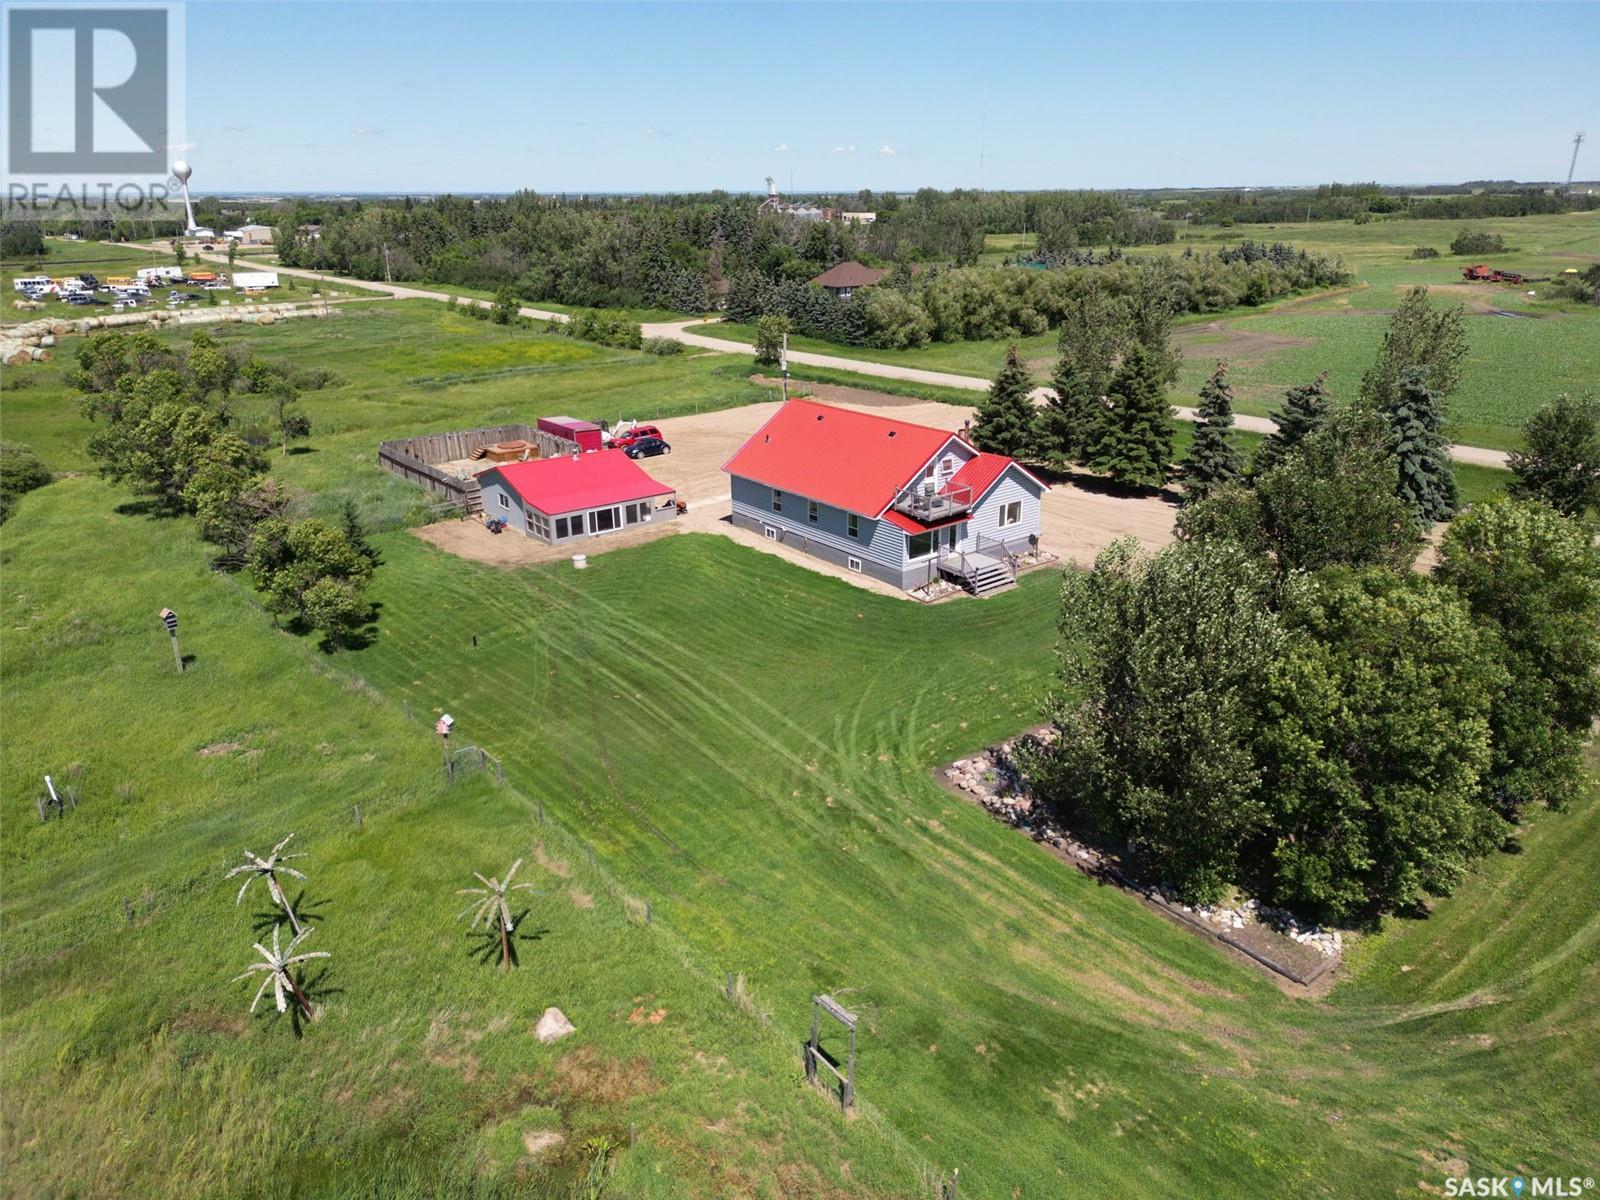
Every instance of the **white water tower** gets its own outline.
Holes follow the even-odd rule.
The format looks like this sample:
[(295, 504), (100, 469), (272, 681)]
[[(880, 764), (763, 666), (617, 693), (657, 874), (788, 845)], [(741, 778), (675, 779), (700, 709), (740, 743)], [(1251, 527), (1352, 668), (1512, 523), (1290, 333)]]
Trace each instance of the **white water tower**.
[(186, 213), (186, 222), (185, 235), (190, 236), (207, 237), (214, 236), (214, 231), (197, 226), (188, 185), (193, 169), (184, 159), (174, 160), (171, 166), (172, 176), (178, 181), (182, 191)]

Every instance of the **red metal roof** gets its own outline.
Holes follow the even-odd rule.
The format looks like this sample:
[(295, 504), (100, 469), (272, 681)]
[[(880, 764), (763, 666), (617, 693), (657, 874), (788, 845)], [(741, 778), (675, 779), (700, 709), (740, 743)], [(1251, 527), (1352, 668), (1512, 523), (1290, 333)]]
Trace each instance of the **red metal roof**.
[(804, 400), (791, 400), (781, 407), (724, 465), (724, 471), (788, 492), (873, 518), (879, 517), (899, 493), (955, 435), (948, 431)]
[(971, 487), (971, 503), (976, 504), (999, 479), (1007, 469), (1013, 465), (1040, 485), (1044, 491), (1050, 490), (1049, 486), (1009, 456), (980, 452), (977, 456), (965, 463), (950, 480), (943, 490), (947, 495), (963, 487)]
[(893, 524), (908, 533), (917, 534), (964, 522), (970, 519), (970, 513), (932, 524), (926, 524), (904, 513), (891, 509), (883, 514), (883, 519)]
[(601, 450), (587, 453), (505, 464), (480, 473), (480, 477), (498, 472), (513, 491), (526, 503), (548, 515), (553, 515), (673, 494), (674, 490), (651, 477), (621, 450)]

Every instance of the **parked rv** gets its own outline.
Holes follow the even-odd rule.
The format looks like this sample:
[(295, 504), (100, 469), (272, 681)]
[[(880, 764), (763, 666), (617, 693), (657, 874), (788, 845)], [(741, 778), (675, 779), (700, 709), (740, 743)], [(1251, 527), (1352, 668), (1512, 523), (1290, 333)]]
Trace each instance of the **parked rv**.
[(273, 288), (279, 287), (279, 277), (277, 272), (267, 271), (241, 271), (233, 273), (232, 282), (235, 289), (242, 290)]

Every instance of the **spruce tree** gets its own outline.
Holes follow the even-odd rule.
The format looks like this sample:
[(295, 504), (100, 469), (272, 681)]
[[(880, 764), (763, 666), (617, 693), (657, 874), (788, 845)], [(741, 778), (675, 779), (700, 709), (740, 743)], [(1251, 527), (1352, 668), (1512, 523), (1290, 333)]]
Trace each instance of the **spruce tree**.
[(1038, 412), (1030, 396), (1033, 382), (1014, 347), (1008, 349), (1005, 361), (986, 398), (979, 406), (971, 432), (973, 441), (981, 450), (1015, 457), (1032, 455), (1037, 447)]
[(1308, 384), (1288, 389), (1283, 406), (1274, 419), (1277, 428), (1258, 445), (1251, 467), (1252, 476), (1259, 477), (1276, 465), (1295, 447), (1323, 426), (1329, 414), (1331, 403), (1325, 372)]
[(1057, 457), (1065, 464), (1085, 462), (1087, 450), (1099, 440), (1106, 411), (1103, 379), (1097, 381), (1070, 358), (1062, 356), (1052, 376), (1053, 395), (1039, 414), (1041, 448), (1048, 456)]
[(1448, 444), (1442, 432), (1445, 418), (1445, 402), (1441, 393), (1429, 386), (1428, 368), (1409, 368), (1401, 376), (1392, 402), (1383, 408), (1395, 437), (1399, 471), (1396, 495), (1410, 508), (1418, 525), (1423, 528), (1454, 516), (1459, 507), (1459, 495), (1450, 462)]
[(1116, 482), (1135, 486), (1157, 488), (1163, 486), (1173, 451), (1172, 413), (1165, 396), (1166, 363), (1160, 352), (1141, 341), (1136, 341), (1113, 376), (1108, 389), (1108, 409), (1104, 429), (1090, 455), (1090, 465)]
[(1060, 357), (1052, 377), (1054, 395), (1040, 415), (1042, 451), (1067, 463), (1085, 462), (1088, 449), (1098, 442), (1106, 412), (1105, 396), (1115, 360), (1129, 336), (1129, 319), (1121, 304), (1096, 286), (1069, 301), (1063, 313), (1058, 347)]
[(1184, 461), (1185, 501), (1203, 498), (1213, 490), (1238, 478), (1243, 468), (1242, 458), (1231, 437), (1234, 421), (1231, 389), (1227, 382), (1227, 364), (1219, 360), (1216, 370), (1201, 390), (1198, 417), (1189, 454)]

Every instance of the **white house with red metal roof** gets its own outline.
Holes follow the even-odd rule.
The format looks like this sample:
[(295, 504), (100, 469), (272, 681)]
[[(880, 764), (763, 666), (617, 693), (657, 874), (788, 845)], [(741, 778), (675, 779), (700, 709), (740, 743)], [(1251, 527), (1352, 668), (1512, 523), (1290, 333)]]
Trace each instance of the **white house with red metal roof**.
[(582, 540), (652, 522), (673, 519), (677, 514), (674, 490), (651, 477), (621, 450), (608, 449), (498, 465), (475, 475), (482, 491), (483, 517), (504, 519), (508, 527), (550, 544)]
[(957, 433), (805, 400), (792, 400), (783, 405), (723, 466), (731, 478), (732, 521), (772, 539), (910, 590), (944, 575), (983, 595), (1015, 581), (1015, 557), (1038, 544), (1041, 496), (1049, 487), (1010, 457), (981, 452)]

